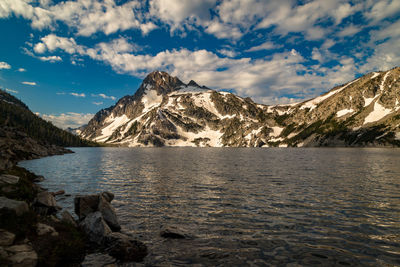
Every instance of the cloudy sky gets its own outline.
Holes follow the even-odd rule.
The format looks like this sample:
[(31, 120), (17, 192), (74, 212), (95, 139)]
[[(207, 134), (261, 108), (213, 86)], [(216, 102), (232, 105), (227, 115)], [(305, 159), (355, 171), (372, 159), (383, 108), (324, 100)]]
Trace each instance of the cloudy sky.
[(113, 104), (122, 96), (134, 93), (147, 73), (156, 70), (164, 70), (186, 82), (192, 79), (213, 89), (230, 91), (244, 97), (250, 97), (261, 103), (269, 104), (297, 102), (320, 94), (339, 84), (349, 81), (371, 71), (384, 70), (400, 65), (400, 0), (361, 1), (321, 0), (302, 1), (286, 0), (135, 0), (131, 1), (113, 0), (0, 0), (0, 33), (2, 41), (0, 45), (0, 87), (24, 101), (33, 111), (62, 127), (71, 126), (75, 127), (84, 123), (96, 112)]

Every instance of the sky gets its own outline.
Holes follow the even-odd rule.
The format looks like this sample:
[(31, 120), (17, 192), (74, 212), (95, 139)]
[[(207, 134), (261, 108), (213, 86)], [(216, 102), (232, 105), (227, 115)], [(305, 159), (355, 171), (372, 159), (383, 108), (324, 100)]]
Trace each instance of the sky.
[(244, 97), (250, 97), (256, 102), (266, 104), (294, 103), (309, 99), (369, 72), (389, 69), (400, 65), (400, 0), (363, 1), (317, 0), (303, 1), (285, 0), (109, 0), (0, 0), (0, 87), (25, 102), (31, 110), (60, 127), (77, 127), (86, 123), (98, 110), (111, 106), (121, 97), (134, 94), (147, 74), (155, 70), (165, 71), (185, 82), (193, 80), (212, 89), (229, 91)]

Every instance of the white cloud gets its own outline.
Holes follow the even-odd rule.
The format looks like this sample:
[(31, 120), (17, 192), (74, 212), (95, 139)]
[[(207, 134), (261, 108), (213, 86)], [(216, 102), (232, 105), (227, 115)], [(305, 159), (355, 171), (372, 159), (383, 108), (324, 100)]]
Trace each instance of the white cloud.
[(67, 112), (68, 113), (63, 113), (58, 115), (52, 114), (40, 114), (41, 117), (46, 120), (51, 122), (55, 125), (61, 128), (65, 129), (69, 127), (74, 128), (80, 127), (81, 126), (87, 124), (89, 120), (93, 117), (94, 114), (87, 113), (87, 114), (83, 113)]
[(32, 82), (24, 81), (25, 82), (20, 82), (23, 84), (32, 86), (36, 86), (37, 85), (36, 82)]
[(361, 27), (357, 27), (353, 25), (349, 25), (337, 33), (337, 36), (341, 37), (352, 36), (356, 34), (362, 30), (362, 28)]
[(112, 96), (108, 96), (102, 93), (98, 94), (91, 94), (92, 97), (100, 97), (104, 99), (107, 99), (116, 100), (116, 97)]
[[(101, 43), (92, 48), (81, 46), (81, 50), (74, 49), (64, 50), (66, 52), (76, 52), (107, 64), (119, 73), (128, 73), (135, 76), (143, 77), (148, 73), (156, 69), (164, 70), (187, 81), (191, 79), (215, 89), (232, 89), (241, 96), (249, 96), (259, 99), (272, 99), (282, 93), (289, 94), (299, 94), (309, 97), (310, 88), (314, 88), (314, 94), (327, 90), (338, 84), (343, 83), (354, 78), (356, 70), (351, 68), (351, 64), (344, 60), (335, 68), (329, 69), (322, 69), (319, 65), (307, 67), (302, 64), (307, 60), (300, 53), (295, 50), (281, 52), (261, 59), (242, 58), (238, 59), (220, 57), (214, 53), (206, 50), (191, 51), (183, 48), (179, 50), (166, 50), (153, 55), (138, 55), (129, 51), (131, 49), (115, 46), (115, 41), (108, 43)], [(107, 99), (106, 95), (92, 95)], [(55, 46), (54, 49), (66, 49), (60, 45), (60, 47)], [(327, 55), (327, 51), (321, 50)]]
[(399, 14), (400, 12), (400, 1), (396, 0), (381, 0), (379, 1), (371, 1), (368, 3), (373, 3), (371, 8), (365, 14), (366, 17), (370, 19), (374, 23), (378, 22), (379, 21)]
[(98, 106), (103, 104), (103, 102), (92, 102), (93, 104)]
[(210, 10), (215, 6), (216, 0), (183, 0), (179, 1), (161, 0), (150, 0), (150, 8), (149, 12), (152, 17), (156, 17), (163, 22), (171, 26), (171, 31), (178, 29), (182, 29), (183, 24), (187, 26), (191, 24), (201, 25), (206, 21), (210, 20)]
[(97, 32), (103, 32), (108, 35), (120, 31), (131, 29), (140, 29), (144, 35), (156, 28), (155, 24), (147, 20), (146, 16), (143, 15), (141, 11), (145, 4), (141, 1), (137, 0), (132, 0), (118, 6), (115, 1), (109, 0), (102, 1), (90, 0), (65, 1), (52, 5), (50, 1), (45, 1), (41, 0), (39, 5), (30, 1), (22, 0), (2, 0), (0, 7), (0, 18), (6, 18), (12, 15), (19, 16), (32, 21), (31, 26), (37, 29), (54, 28), (57, 21), (63, 22), (71, 28), (76, 30), (78, 35), (89, 36)]
[(217, 50), (217, 52), (225, 56), (230, 57), (232, 58), (236, 56), (238, 54), (234, 51), (229, 49), (224, 49), (226, 48)]
[(26, 69), (22, 68), (20, 68), (16, 71), (21, 72), (26, 72)]
[(4, 62), (0, 62), (0, 69), (11, 69), (11, 67), (8, 63)]
[(369, 44), (368, 44), (370, 48), (372, 48), (374, 52), (373, 52), (372, 56), (368, 57), (366, 61), (360, 66), (359, 70), (362, 72), (366, 72), (380, 70), (386, 70), (394, 67), (399, 66), (400, 58), (400, 19), (395, 22), (389, 25), (382, 29), (370, 32), (371, 40)]
[(41, 56), (36, 58), (40, 59), (38, 60), (52, 62), (62, 61), (62, 58), (59, 56)]
[(20, 93), (18, 91), (6, 88), (5, 87), (5, 91), (17, 94)]
[(87, 96), (83, 93), (78, 93), (72, 92), (69, 94), (75, 97), (79, 97), (83, 98)]
[(37, 43), (34, 47), (34, 51), (37, 53), (41, 54), (45, 52), (46, 51), (46, 47), (44, 43)]
[(250, 52), (266, 50), (276, 49), (282, 47), (281, 45), (277, 45), (272, 42), (268, 41), (256, 46), (254, 46), (244, 51), (246, 52)]

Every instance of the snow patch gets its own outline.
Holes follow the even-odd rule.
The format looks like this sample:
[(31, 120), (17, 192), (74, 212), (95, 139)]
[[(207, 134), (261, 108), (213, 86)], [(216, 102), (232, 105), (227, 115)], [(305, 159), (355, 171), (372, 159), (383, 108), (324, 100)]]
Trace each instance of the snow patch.
[(365, 98), (364, 96), (364, 107), (366, 107), (370, 105), (372, 101), (376, 99), (379, 95), (378, 93), (375, 97), (369, 98)]
[(146, 113), (155, 107), (161, 106), (160, 105), (162, 101), (162, 95), (157, 95), (157, 92), (154, 90), (146, 90), (146, 91), (142, 98), (142, 101), (145, 107), (144, 108), (143, 113)]
[(355, 111), (352, 109), (344, 109), (339, 111), (336, 113), (337, 118), (338, 117), (341, 117), (347, 114), (352, 113)]
[(274, 132), (270, 134), (270, 136), (275, 137), (279, 136), (283, 130), (284, 128), (276, 126), (275, 127), (271, 127), (271, 128), (273, 131)]
[(384, 84), (388, 75), (389, 75), (390, 71), (388, 71), (384, 76), (382, 81), (380, 85), (380, 90), (383, 91), (384, 89)]
[(373, 79), (380, 75), (380, 73), (374, 72), (373, 76), (369, 79)]
[(223, 133), (211, 129), (207, 126), (203, 131), (196, 133), (184, 131), (181, 127), (177, 126), (178, 132), (178, 134), (186, 138), (186, 141), (182, 139), (176, 140), (168, 140), (167, 143), (168, 146), (173, 146), (184, 147), (188, 146), (195, 147), (196, 145), (193, 141), (198, 138), (208, 138), (211, 140), (207, 142), (206, 141), (206, 145), (201, 142), (199, 144), (200, 146), (204, 146), (208, 145), (212, 147), (221, 147), (223, 146), (221, 142), (220, 141), (221, 136), (222, 138)]
[(363, 124), (369, 123), (373, 122), (378, 121), (383, 118), (387, 115), (391, 113), (392, 111), (391, 109), (387, 109), (381, 105), (377, 102), (375, 102), (374, 106), (374, 110), (366, 117)]
[(125, 114), (121, 116), (113, 118), (113, 120), (109, 125), (102, 129), (101, 134), (101, 136), (96, 137), (94, 140), (96, 141), (103, 142), (109, 138), (117, 128), (125, 124), (129, 121), (129, 119)]

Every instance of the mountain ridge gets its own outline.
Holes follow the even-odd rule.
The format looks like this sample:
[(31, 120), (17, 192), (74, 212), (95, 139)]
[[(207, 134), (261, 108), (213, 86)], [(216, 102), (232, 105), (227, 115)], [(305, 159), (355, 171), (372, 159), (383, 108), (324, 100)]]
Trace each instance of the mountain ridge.
[(165, 72), (155, 71), (148, 75), (133, 96), (126, 96), (119, 99), (115, 105), (98, 112), (81, 133), (82, 137), (90, 140), (128, 146), (227, 146), (240, 147), (285, 146), (399, 146), (400, 104), (400, 85), (398, 79), (400, 75), (400, 67), (386, 71), (369, 73), (352, 81), (333, 88), (326, 93), (312, 99), (293, 104), (272, 106), (254, 103), (250, 98), (242, 98), (229, 92), (219, 92), (199, 85), (193, 80), (186, 84)]

